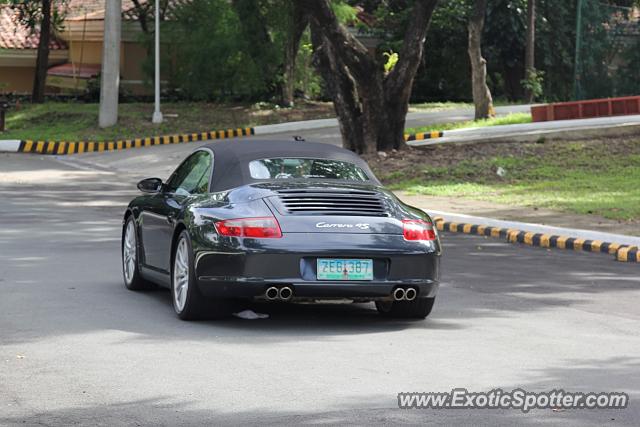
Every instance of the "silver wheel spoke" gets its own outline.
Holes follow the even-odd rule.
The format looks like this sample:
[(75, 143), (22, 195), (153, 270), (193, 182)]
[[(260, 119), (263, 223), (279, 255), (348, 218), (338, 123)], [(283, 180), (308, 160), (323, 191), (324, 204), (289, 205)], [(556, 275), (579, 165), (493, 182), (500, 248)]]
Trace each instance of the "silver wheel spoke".
[(182, 239), (178, 244), (174, 259), (173, 278), (173, 294), (176, 307), (179, 311), (183, 311), (186, 302), (189, 284), (189, 274), (188, 249), (186, 240)]
[(125, 232), (124, 244), (123, 247), (123, 266), (126, 283), (131, 284), (135, 272), (136, 254), (136, 243), (135, 226), (131, 220), (127, 225)]

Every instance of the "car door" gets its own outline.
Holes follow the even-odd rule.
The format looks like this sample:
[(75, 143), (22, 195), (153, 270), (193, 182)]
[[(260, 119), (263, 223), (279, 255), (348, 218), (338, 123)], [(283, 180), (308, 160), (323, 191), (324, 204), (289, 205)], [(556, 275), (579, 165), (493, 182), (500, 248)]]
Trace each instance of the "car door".
[(171, 244), (176, 220), (189, 201), (191, 196), (208, 192), (213, 160), (211, 152), (204, 150), (200, 150), (188, 157), (174, 172), (164, 186), (163, 191), (150, 198), (142, 214), (141, 228), (144, 251), (144, 265), (164, 272), (170, 272)]

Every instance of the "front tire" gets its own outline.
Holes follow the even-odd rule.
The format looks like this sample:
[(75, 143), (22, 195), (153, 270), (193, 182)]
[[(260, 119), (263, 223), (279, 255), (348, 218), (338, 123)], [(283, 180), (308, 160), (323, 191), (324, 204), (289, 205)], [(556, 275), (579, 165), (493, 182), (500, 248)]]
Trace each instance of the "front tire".
[(137, 233), (137, 229), (133, 215), (126, 219), (122, 240), (122, 255), (123, 277), (125, 285), (129, 290), (137, 291), (154, 289), (156, 286), (142, 278), (139, 267), (140, 254)]
[(219, 318), (227, 316), (232, 313), (231, 307), (227, 300), (221, 299), (211, 300), (206, 298), (201, 292), (197, 284), (194, 263), (194, 257), (190, 238), (187, 231), (183, 230), (179, 236), (174, 250), (171, 277), (171, 289), (173, 305), (175, 311), (179, 318), (183, 320), (194, 320), (206, 318)]
[(376, 301), (376, 307), (380, 315), (388, 318), (425, 319), (432, 311), (435, 301), (435, 297), (430, 298), (418, 298), (412, 301)]

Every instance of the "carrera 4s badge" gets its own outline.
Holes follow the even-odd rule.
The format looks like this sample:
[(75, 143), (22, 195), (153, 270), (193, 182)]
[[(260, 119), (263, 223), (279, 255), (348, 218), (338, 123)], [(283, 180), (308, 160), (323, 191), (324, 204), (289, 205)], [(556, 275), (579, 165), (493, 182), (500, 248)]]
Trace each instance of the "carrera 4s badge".
[(362, 230), (366, 230), (370, 229), (370, 224), (366, 223), (351, 224), (337, 223), (332, 223), (320, 222), (316, 224), (316, 228), (334, 228), (338, 229), (347, 228), (358, 228)]

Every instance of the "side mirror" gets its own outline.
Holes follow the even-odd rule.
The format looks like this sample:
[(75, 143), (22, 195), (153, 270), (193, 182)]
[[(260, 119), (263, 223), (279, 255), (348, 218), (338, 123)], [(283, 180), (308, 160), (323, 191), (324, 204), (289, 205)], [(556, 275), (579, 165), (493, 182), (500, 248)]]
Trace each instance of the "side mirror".
[(141, 191), (145, 193), (158, 193), (162, 191), (163, 183), (160, 178), (148, 178), (141, 181), (137, 184), (137, 188)]

